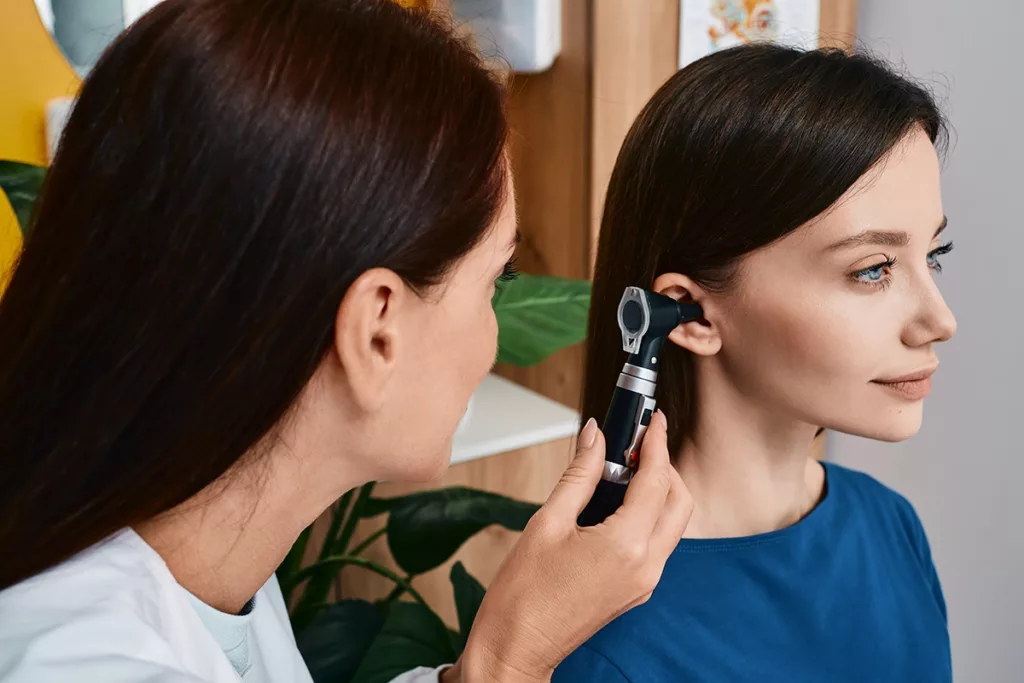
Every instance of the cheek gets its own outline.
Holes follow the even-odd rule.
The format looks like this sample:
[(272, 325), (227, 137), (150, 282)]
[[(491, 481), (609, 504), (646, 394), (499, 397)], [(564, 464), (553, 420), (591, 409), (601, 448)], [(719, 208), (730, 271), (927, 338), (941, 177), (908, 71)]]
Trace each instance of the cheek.
[(756, 306), (739, 307), (729, 319), (735, 323), (728, 331), (729, 338), (723, 348), (731, 380), (746, 397), (755, 397), (772, 411), (779, 411), (806, 422), (836, 430), (882, 440), (901, 440), (915, 433), (921, 422), (920, 403), (908, 404), (894, 401), (872, 382), (901, 353), (898, 331), (878, 307), (882, 302), (869, 296), (852, 296), (824, 291), (799, 300), (759, 300)]
[(873, 334), (871, 325), (826, 298), (809, 293), (804, 297), (759, 298), (754, 305), (739, 305), (730, 314), (731, 327), (723, 331), (723, 348), (737, 384), (746, 386), (746, 395), (762, 396), (776, 404), (782, 403), (797, 406), (835, 404), (837, 397), (848, 396), (851, 391), (871, 380), (870, 369), (876, 364), (878, 337)]
[(489, 302), (482, 303), (476, 297), (465, 302), (450, 318), (452, 323), (447, 335), (445, 359), (443, 364), (458, 400), (467, 399), (491, 369), (496, 355), (497, 339), (497, 326), (494, 314)]
[(493, 366), (497, 354), (498, 334), (498, 327), (493, 309), (488, 301), (485, 305), (479, 306), (472, 326), (473, 334), (467, 336), (467, 342), (470, 342), (472, 348), (466, 354), (472, 353), (474, 369), (477, 383), (484, 378)]

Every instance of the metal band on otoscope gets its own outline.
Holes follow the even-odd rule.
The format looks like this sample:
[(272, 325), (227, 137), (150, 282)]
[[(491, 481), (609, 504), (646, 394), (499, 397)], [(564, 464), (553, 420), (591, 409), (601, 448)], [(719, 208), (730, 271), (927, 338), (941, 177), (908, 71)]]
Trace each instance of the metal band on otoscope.
[(631, 392), (652, 398), (655, 396), (655, 383), (650, 381), (622, 373), (620, 373), (616, 386)]
[(626, 362), (621, 372), (632, 376), (652, 382), (656, 382), (658, 375), (656, 371), (646, 368), (627, 363)]
[(609, 461), (605, 461), (602, 475), (602, 479), (609, 482), (619, 484), (628, 485), (632, 479), (633, 471), (628, 467), (615, 463)]

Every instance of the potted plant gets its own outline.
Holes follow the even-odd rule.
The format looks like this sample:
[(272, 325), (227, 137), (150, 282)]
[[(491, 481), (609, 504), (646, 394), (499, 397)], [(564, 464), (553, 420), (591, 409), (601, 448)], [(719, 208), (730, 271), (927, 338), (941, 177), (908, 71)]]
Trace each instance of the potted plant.
[[(521, 531), (539, 506), (485, 491), (460, 487), (418, 492), (394, 498), (375, 497), (372, 482), (344, 495), (331, 509), (329, 527), (318, 548), (309, 547), (313, 526), (304, 530), (277, 571), (301, 652), (317, 683), (385, 683), (398, 674), (417, 666), (435, 666), (455, 660), (461, 653), (485, 589), (457, 562), (450, 573), (458, 618), (458, 629), (449, 628), (411, 584), (415, 577), (443, 565), (471, 536), (494, 523), (512, 531)], [(492, 301), (499, 328), (498, 361), (520, 366), (534, 365), (558, 350), (584, 339), (590, 296), (590, 282), (551, 277), (524, 275), (499, 287)], [(0, 188), (7, 194), (24, 234), (31, 228), (30, 218), (46, 169), (16, 162), (0, 161)], [(385, 576), (395, 585), (389, 596), (376, 602), (346, 597), (332, 603), (328, 598), (340, 569), (353, 566)], [(383, 538), (401, 572), (391, 570), (365, 555), (365, 551)], [(359, 521), (387, 514), (386, 525), (359, 543), (352, 543)]]
[[(395, 498), (374, 498), (372, 483), (345, 495), (332, 511), (330, 528), (312, 563), (301, 567), (301, 557), (306, 553), (310, 530), (305, 530), (277, 572), (284, 593), (292, 606), (290, 612), (299, 647), (316, 683), (385, 683), (400, 673), (419, 666), (435, 666), (454, 661), (462, 651), (485, 589), (457, 562), (450, 573), (458, 618), (457, 629), (450, 629), (411, 585), (412, 579), (443, 564), (472, 536), (492, 523), (520, 532), (539, 506), (483, 491), (460, 487), (418, 492)], [(360, 599), (344, 599), (329, 605), (326, 600), (339, 569), (351, 565), (386, 576), (395, 586), (387, 597), (374, 603)], [(352, 534), (359, 520), (387, 514), (387, 525), (352, 548)], [(364, 556), (364, 551), (383, 537), (401, 572), (395, 572)], [(304, 584), (304, 591), (297, 598), (294, 591)]]

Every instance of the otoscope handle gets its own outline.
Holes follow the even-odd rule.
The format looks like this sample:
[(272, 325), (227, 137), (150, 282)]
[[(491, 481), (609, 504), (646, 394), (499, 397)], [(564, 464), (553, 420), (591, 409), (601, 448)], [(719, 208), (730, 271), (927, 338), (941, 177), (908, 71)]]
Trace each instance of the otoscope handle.
[(644, 433), (650, 422), (655, 405), (654, 399), (634, 389), (643, 389), (642, 382), (637, 382), (623, 372), (612, 397), (602, 429), (606, 443), (604, 474), (592, 498), (578, 518), (579, 526), (592, 526), (602, 522), (622, 505), (628, 483), (637, 465), (637, 458)]
[(577, 521), (578, 525), (582, 527), (594, 526), (601, 523), (623, 505), (627, 485), (613, 483), (601, 478), (591, 499), (580, 515)]

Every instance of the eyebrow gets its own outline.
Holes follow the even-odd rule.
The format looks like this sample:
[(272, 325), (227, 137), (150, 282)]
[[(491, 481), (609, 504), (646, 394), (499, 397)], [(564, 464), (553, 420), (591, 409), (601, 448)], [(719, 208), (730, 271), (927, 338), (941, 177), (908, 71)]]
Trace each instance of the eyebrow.
[[(908, 233), (904, 231), (887, 231), (867, 230), (837, 242), (827, 247), (826, 251), (832, 252), (860, 246), (873, 245), (896, 247), (906, 246), (911, 241)], [(937, 237), (947, 226), (948, 219), (944, 215), (933, 237)]]

